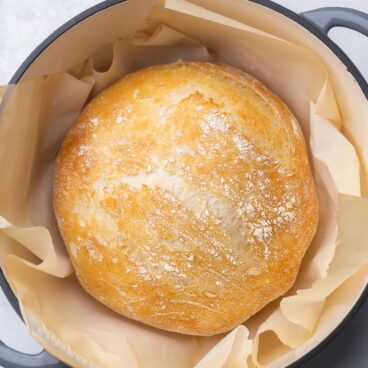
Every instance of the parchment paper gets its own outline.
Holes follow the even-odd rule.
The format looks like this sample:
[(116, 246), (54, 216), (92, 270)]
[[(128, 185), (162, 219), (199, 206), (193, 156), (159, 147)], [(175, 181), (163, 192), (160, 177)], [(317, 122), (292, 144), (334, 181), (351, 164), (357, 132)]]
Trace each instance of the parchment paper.
[[(362, 186), (361, 175), (368, 175), (360, 159), (368, 156), (368, 143), (364, 146), (357, 127), (364, 126), (363, 116), (351, 116), (344, 121), (344, 108), (335, 100), (336, 86), (332, 87), (330, 74), (320, 59), (309, 50), (264, 30), (256, 29), (238, 20), (210, 10), (212, 2), (201, 0), (201, 6), (183, 0), (158, 1), (136, 33), (108, 45), (83, 64), (71, 65), (69, 71), (26, 81), (0, 90), (3, 96), (0, 113), (0, 263), (12, 288), (20, 301), (22, 313), (31, 333), (48, 351), (74, 367), (196, 367), (200, 368), (280, 366), (290, 363), (323, 337), (355, 302), (359, 288), (368, 280), (368, 200), (361, 197), (368, 189)], [(316, 236), (305, 257), (295, 285), (283, 298), (273, 302), (244, 324), (229, 333), (213, 337), (194, 337), (161, 331), (127, 319), (111, 311), (84, 292), (76, 280), (56, 225), (52, 209), (52, 180), (55, 157), (67, 129), (90, 98), (127, 73), (150, 65), (171, 62), (179, 59), (218, 61), (234, 65), (256, 76), (283, 99), (297, 117), (302, 127), (310, 153), (320, 204), (320, 219)], [(218, 0), (216, 5), (220, 10), (225, 1)]]

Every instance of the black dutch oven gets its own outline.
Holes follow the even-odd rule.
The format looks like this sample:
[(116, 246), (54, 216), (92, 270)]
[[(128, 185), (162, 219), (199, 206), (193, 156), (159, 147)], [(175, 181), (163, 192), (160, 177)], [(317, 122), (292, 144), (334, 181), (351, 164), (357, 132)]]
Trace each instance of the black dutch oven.
[[(267, 12), (272, 12), (280, 18), (290, 20), (303, 28), (330, 49), (345, 66), (347, 71), (351, 74), (368, 101), (368, 84), (356, 67), (347, 56), (327, 35), (328, 31), (334, 27), (345, 27), (360, 32), (368, 37), (368, 14), (353, 9), (336, 7), (322, 8), (297, 14), (269, 0), (248, 0)], [(26, 59), (16, 72), (9, 83), (14, 85), (26, 77), (28, 72), (32, 77), (32, 69), (43, 56), (49, 47), (77, 26), (103, 11), (111, 10), (126, 0), (107, 0), (82, 12), (59, 28), (40, 44)], [(65, 364), (59, 361), (44, 350), (35, 355), (17, 352), (0, 341), (0, 364), (6, 368), (23, 368), (28, 367), (51, 368), (68, 368)], [(349, 312), (334, 330), (321, 342), (301, 358), (286, 368), (295, 368), (300, 367), (328, 346), (345, 327), (362, 306), (368, 297), (368, 284), (366, 286)], [(0, 286), (14, 309), (22, 319), (17, 299), (8, 284), (0, 267)]]

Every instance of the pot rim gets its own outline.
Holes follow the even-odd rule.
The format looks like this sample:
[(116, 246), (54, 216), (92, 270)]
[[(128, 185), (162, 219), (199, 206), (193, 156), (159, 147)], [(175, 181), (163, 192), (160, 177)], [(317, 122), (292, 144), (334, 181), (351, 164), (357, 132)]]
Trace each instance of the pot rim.
[[(336, 44), (322, 31), (302, 16), (270, 0), (247, 0), (270, 9), (292, 20), (306, 29), (326, 45), (340, 60), (346, 67), (348, 71), (357, 82), (368, 101), (368, 84), (360, 72), (354, 64), (341, 48)], [(58, 38), (70, 29), (87, 18), (109, 7), (125, 2), (127, 0), (106, 0), (91, 7), (80, 13), (62, 25), (52, 33), (32, 51), (29, 55), (16, 71), (10, 80), (9, 84), (17, 84), (31, 65), (44, 50)], [(327, 347), (336, 338), (359, 311), (368, 297), (368, 283), (362, 293), (348, 313), (332, 331), (326, 338), (297, 360), (285, 368), (297, 368), (310, 360)], [(11, 305), (16, 312), (21, 316), (17, 299), (7, 283), (3, 290)], [(0, 267), (0, 274), (3, 272)]]

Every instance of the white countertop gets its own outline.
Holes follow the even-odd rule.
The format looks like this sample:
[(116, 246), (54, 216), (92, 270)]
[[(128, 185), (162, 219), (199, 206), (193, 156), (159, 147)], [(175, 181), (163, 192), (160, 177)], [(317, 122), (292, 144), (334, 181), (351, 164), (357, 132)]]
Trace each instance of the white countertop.
[[(101, 2), (96, 0), (0, 0), (0, 84), (6, 84), (19, 66), (34, 48), (56, 29), (71, 18), (87, 8)], [(356, 368), (368, 367), (368, 301), (363, 308), (349, 325), (335, 341), (312, 361), (302, 366), (306, 368), (326, 367), (343, 368), (349, 367)], [(41, 348), (30, 336), (0, 290), (0, 340), (17, 350), (32, 353), (38, 352)], [(368, 38), (352, 30), (336, 28), (330, 31), (329, 35), (347, 54), (362, 73), (368, 81)], [(297, 12), (328, 6), (343, 6), (358, 9), (368, 13), (368, 0), (276, 0), (276, 2)]]

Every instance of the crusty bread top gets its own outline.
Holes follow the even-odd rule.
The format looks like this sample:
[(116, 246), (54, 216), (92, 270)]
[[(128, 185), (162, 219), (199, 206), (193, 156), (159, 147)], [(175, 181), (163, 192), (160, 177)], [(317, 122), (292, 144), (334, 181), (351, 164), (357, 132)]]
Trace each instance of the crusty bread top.
[(155, 66), (130, 74), (105, 90), (88, 104), (68, 133), (58, 156), (54, 187), (54, 205), (57, 221), (81, 285), (94, 297), (114, 310), (128, 317), (162, 329), (196, 335), (211, 335), (227, 331), (246, 320), (264, 306), (287, 291), (293, 284), (303, 256), (313, 237), (317, 225), (318, 205), (302, 133), (295, 119), (284, 103), (256, 79), (232, 67), (217, 64), (177, 62), (173, 64)]

